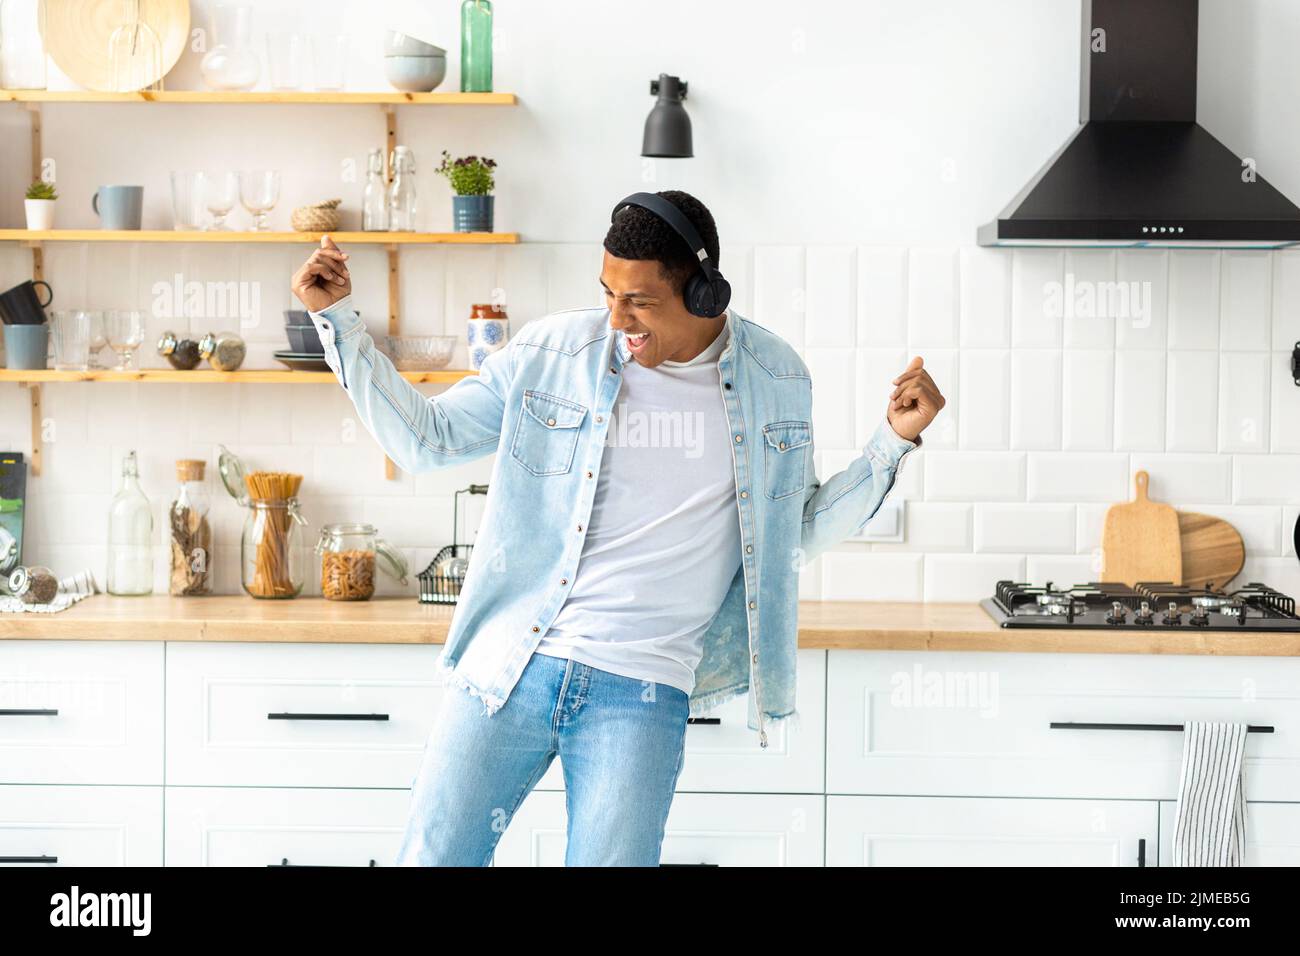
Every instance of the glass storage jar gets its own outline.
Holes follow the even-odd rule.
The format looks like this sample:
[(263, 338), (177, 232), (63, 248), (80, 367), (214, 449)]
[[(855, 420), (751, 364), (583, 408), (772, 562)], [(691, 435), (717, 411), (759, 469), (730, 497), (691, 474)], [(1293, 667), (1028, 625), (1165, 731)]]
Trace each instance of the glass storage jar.
[(300, 593), (305, 579), (305, 570), (300, 528), (308, 522), (301, 514), (298, 497), (283, 499), (250, 499), (241, 541), (241, 579), (244, 590), (255, 598), (294, 598)]
[(367, 524), (330, 524), (323, 527), (315, 551), (321, 558), (321, 588), (323, 597), (332, 600), (368, 600), (373, 596), (376, 564), (386, 573), (402, 584), (406, 583), (408, 566), (404, 556), (379, 536), (374, 526)]

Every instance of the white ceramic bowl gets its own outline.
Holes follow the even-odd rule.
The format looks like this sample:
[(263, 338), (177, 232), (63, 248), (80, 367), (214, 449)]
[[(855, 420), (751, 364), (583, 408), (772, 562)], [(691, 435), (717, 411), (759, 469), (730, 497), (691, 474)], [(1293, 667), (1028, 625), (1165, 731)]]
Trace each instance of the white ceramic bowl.
[(384, 51), (384, 56), (446, 56), (446, 51), (437, 46), (415, 38), (395, 30), (388, 30), (386, 37)]
[(390, 335), (386, 337), (386, 351), (399, 371), (427, 371), (445, 368), (450, 361), (459, 338), (451, 335), (407, 336), (394, 336)]
[(404, 56), (386, 56), (384, 59), (386, 79), (395, 89), (406, 92), (431, 92), (442, 82), (446, 73), (446, 56)]

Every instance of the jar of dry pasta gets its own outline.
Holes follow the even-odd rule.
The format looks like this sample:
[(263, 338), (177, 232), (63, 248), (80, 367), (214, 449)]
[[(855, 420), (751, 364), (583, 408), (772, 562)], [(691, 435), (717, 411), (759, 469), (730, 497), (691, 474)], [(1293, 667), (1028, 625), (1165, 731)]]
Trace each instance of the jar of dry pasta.
[(334, 600), (369, 600), (374, 594), (377, 567), (403, 584), (407, 583), (408, 566), (404, 556), (380, 537), (372, 524), (330, 524), (323, 527), (315, 549), (321, 560), (321, 590), (324, 598)]

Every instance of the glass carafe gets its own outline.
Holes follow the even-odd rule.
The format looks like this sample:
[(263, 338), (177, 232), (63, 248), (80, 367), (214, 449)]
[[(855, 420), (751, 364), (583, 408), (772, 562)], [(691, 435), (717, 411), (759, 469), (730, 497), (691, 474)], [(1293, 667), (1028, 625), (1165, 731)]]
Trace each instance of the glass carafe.
[(366, 231), (386, 231), (388, 227), (387, 186), (384, 176), (384, 167), (382, 150), (376, 148), (369, 151), (367, 178), (363, 194), (362, 229)]
[(213, 31), (216, 44), (202, 59), (200, 66), (205, 84), (212, 90), (250, 90), (255, 86), (260, 75), (260, 60), (251, 45), (251, 28), (252, 6), (248, 4), (232, 4), (222, 3), (213, 8)]
[(241, 543), (241, 580), (244, 590), (253, 597), (275, 599), (294, 598), (301, 592), (305, 572), (300, 529), (307, 522), (300, 512), (297, 496), (284, 499), (251, 499), (248, 503), (249, 510), (244, 525)]
[(404, 556), (379, 537), (374, 526), (367, 524), (331, 524), (323, 527), (315, 549), (321, 560), (321, 588), (323, 597), (332, 600), (367, 600), (374, 595), (376, 563), (399, 583), (406, 584), (408, 566)]
[(393, 179), (388, 189), (388, 231), (414, 231), (416, 227), (416, 219), (417, 207), (414, 158), (408, 147), (399, 145), (395, 147), (390, 157), (390, 164), (393, 170)]
[(42, 0), (0, 0), (0, 88), (13, 90), (28, 89), (45, 89), (47, 84), (46, 57), (43, 41), (42, 21), (44, 13)]
[(129, 451), (124, 460), (122, 470), (122, 486), (111, 502), (109, 518), (107, 588), (111, 595), (140, 595), (152, 593), (153, 584), (153, 524), (151, 507), (140, 485), (135, 451)]
[(123, 0), (120, 4), (120, 24), (110, 36), (109, 51), (112, 74), (111, 81), (113, 92), (132, 92), (148, 88), (161, 89), (162, 65), (162, 45), (157, 33), (141, 17), (140, 0)]
[(169, 592), (177, 596), (194, 596), (211, 594), (213, 589), (211, 568), (212, 546), (212, 532), (209, 520), (210, 498), (204, 480), (205, 461), (197, 459), (184, 459), (176, 462), (177, 476), (180, 483), (179, 491), (169, 510), (171, 545)]

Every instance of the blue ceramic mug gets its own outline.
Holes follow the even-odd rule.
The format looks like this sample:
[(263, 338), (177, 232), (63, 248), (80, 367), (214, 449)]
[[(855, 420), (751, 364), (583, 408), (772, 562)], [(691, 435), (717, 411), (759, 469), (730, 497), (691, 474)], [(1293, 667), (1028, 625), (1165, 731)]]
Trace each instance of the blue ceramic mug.
[(4, 326), (4, 338), (6, 354), (6, 367), (10, 369), (46, 369), (49, 343), (48, 325), (43, 323), (35, 324), (8, 324)]
[(92, 209), (100, 217), (102, 229), (113, 230), (141, 230), (143, 186), (125, 185), (100, 186), (92, 198)]

